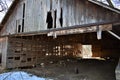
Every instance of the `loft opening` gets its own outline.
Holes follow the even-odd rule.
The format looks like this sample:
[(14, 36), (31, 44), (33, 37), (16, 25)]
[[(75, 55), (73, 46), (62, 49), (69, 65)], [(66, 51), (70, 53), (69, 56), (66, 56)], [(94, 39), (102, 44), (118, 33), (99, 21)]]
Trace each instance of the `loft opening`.
[(22, 23), (22, 32), (24, 32), (24, 24), (25, 12), (25, 3), (23, 3), (23, 12)]
[(63, 26), (63, 9), (61, 7), (60, 19), (59, 19), (61, 27)]
[(47, 28), (50, 29), (53, 27), (53, 23), (52, 12), (50, 11), (48, 12), (47, 13), (47, 17), (46, 22), (47, 24)]

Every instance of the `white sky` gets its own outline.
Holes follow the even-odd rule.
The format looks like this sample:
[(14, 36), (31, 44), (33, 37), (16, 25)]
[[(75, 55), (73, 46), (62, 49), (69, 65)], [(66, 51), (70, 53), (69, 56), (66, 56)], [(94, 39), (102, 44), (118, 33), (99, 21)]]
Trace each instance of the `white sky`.
[[(0, 23), (5, 14), (5, 12), (0, 12)], [(8, 8), (10, 6), (12, 1), (10, 0), (6, 0), (6, 3), (8, 4)], [(5, 0), (1, 0), (3, 1)], [(1, 8), (1, 7), (0, 6), (0, 8)]]

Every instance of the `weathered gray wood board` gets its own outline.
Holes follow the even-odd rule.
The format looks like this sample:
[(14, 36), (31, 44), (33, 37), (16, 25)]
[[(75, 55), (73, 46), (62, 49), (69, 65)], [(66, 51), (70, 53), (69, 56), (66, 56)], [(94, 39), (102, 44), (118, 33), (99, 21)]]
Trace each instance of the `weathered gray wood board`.
[[(18, 27), (20, 24), (22, 28), (22, 26), (23, 14), (24, 14), (24, 27), (24, 31), (22, 32), (28, 32), (35, 31), (46, 30), (48, 29), (47, 26), (48, 25), (46, 21), (47, 19), (48, 12), (51, 12), (51, 14), (53, 21), (53, 25), (50, 27), (55, 28), (55, 27), (58, 28), (67, 27), (77, 25), (87, 24), (91, 23), (106, 22), (118, 20), (120, 17), (117, 13), (111, 11), (99, 6), (89, 2), (86, 0), (21, 0), (20, 4), (19, 2), (18, 4), (10, 17), (4, 27), (1, 32), (2, 35), (6, 35), (16, 33), (18, 32)], [(24, 13), (23, 12), (23, 6), (25, 2), (25, 13)]]
[(116, 80), (120, 80), (120, 60), (119, 58), (118, 64), (115, 71), (116, 75)]
[(1, 58), (1, 62), (2, 68), (6, 68), (6, 64), (7, 66), (6, 62), (7, 58), (6, 60), (7, 54), (8, 42), (8, 38), (6, 37), (2, 38), (0, 38), (0, 48)]

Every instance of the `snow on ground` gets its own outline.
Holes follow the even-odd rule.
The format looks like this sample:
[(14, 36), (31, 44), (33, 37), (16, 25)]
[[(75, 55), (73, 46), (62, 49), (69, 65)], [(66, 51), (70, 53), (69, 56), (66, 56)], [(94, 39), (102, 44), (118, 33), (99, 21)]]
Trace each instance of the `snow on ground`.
[(11, 72), (0, 74), (0, 80), (52, 80), (54, 79), (49, 79), (41, 78), (31, 74), (29, 74), (25, 72), (18, 71), (16, 72)]

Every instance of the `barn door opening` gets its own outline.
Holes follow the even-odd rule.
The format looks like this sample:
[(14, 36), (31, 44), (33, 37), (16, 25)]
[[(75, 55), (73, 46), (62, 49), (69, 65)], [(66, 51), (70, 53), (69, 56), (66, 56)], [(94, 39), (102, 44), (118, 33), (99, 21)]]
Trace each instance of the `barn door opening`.
[(92, 50), (92, 45), (87, 45), (77, 44), (75, 45), (74, 46), (74, 54), (76, 57), (85, 58), (92, 58), (92, 53), (93, 55)]

